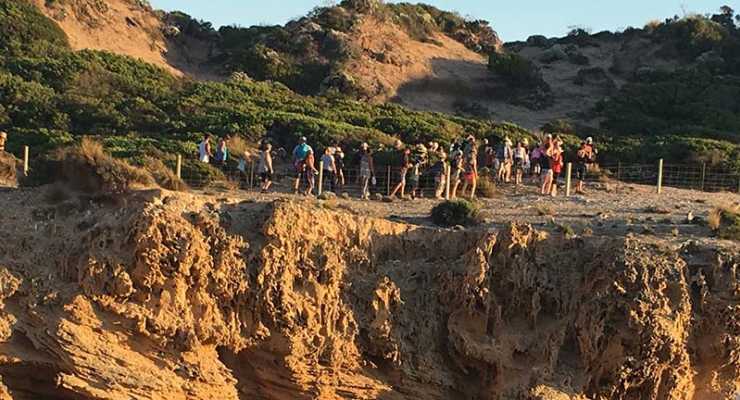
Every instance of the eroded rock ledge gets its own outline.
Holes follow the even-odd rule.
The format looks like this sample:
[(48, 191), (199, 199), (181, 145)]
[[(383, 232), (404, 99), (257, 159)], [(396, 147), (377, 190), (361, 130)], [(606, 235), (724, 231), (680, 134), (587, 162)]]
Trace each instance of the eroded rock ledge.
[[(55, 210), (55, 217), (29, 225), (10, 223), (0, 227), (0, 342), (0, 399), (54, 398), (59, 399), (510, 399), (729, 399), (740, 390), (740, 292), (738, 247), (727, 244), (690, 244), (678, 249), (647, 237), (569, 239), (551, 236), (520, 224), (501, 232), (432, 230), (287, 202), (213, 205), (191, 195), (156, 193), (133, 196), (125, 204)], [(27, 204), (28, 221), (39, 211)]]

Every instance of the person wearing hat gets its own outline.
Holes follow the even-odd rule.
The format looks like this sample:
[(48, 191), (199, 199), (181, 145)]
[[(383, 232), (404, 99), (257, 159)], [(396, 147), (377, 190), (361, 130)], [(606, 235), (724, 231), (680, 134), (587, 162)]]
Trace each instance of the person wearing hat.
[(8, 136), (6, 132), (2, 131), (0, 131), (0, 152), (4, 152), (5, 150), (7, 139)]
[(360, 175), (359, 175), (362, 191), (361, 198), (364, 200), (369, 200), (370, 196), (369, 184), (374, 175), (374, 166), (372, 154), (367, 143), (362, 143), (359, 154)]
[(309, 153), (313, 153), (313, 149), (307, 143), (307, 138), (303, 135), (299, 140), (299, 144), (295, 147), (292, 153), (293, 159), (293, 164), (295, 171), (294, 193), (299, 193), (301, 178), (305, 175), (306, 169), (306, 165), (305, 161)]

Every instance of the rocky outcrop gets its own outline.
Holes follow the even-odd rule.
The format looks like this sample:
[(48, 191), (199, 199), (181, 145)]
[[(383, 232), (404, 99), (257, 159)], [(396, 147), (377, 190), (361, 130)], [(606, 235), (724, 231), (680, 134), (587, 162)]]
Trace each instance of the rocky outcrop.
[(127, 196), (123, 207), (97, 204), (55, 208), (54, 217), (30, 226), (21, 222), (35, 211), (31, 200), (16, 217), (0, 227), (0, 308), (0, 373), (7, 390), (0, 388), (0, 398), (16, 398), (125, 399), (314, 399), (586, 398), (643, 399), (727, 399), (740, 389), (740, 284), (737, 277), (738, 249), (730, 245), (689, 245), (678, 249), (648, 238), (554, 238), (525, 225), (513, 225), (502, 232), (439, 230), (373, 219), (290, 202), (212, 204), (208, 198), (154, 191)]

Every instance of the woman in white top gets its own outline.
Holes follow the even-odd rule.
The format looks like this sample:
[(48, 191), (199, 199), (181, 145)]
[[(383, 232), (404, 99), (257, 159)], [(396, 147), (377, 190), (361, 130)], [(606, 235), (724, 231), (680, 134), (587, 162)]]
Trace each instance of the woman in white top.
[(211, 145), (210, 143), (211, 135), (207, 133), (203, 140), (199, 145), (199, 161), (206, 163), (210, 163), (210, 159), (212, 156)]
[(332, 147), (328, 147), (325, 151), (324, 155), (322, 156), (321, 161), (323, 164), (323, 173), (325, 182), (329, 182), (331, 191), (334, 192), (336, 184), (336, 167), (334, 155), (334, 150)]
[(272, 145), (268, 143), (264, 145), (264, 149), (260, 153), (260, 157), (258, 163), (258, 170), (262, 184), (261, 185), (261, 193), (267, 193), (272, 183), (273, 167), (271, 153)]

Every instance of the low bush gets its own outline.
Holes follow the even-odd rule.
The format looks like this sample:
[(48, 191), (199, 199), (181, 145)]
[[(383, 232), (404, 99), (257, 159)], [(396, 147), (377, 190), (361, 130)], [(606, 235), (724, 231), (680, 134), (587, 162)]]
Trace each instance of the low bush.
[(55, 158), (59, 163), (60, 168), (57, 172), (57, 178), (66, 183), (74, 189), (91, 194), (107, 194), (107, 195), (124, 193), (136, 187), (150, 186), (154, 184), (154, 180), (150, 173), (141, 168), (135, 167), (122, 160), (114, 158), (104, 150), (101, 143), (88, 138), (83, 138), (80, 143), (60, 150), (56, 153)]
[(483, 198), (491, 199), (496, 197), (498, 193), (496, 184), (490, 176), (490, 174), (481, 174), (478, 180), (477, 185), (476, 191), (479, 196)]
[(431, 217), (434, 223), (440, 226), (448, 227), (460, 225), (465, 226), (470, 226), (479, 224), (481, 220), (479, 207), (474, 203), (470, 201), (462, 199), (457, 199), (443, 202), (433, 208), (431, 213)]

